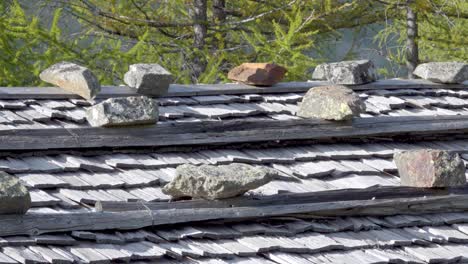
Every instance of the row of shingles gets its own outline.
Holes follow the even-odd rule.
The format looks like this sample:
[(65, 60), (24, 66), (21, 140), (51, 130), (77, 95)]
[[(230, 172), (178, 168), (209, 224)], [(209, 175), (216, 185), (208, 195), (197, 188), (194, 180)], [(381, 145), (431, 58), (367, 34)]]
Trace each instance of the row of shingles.
[(165, 255), (179, 259), (184, 257), (201, 258), (199, 257), (218, 258), (249, 257), (262, 253), (270, 257), (280, 257), (278, 251), (290, 253), (325, 254), (332, 250), (340, 250), (341, 254), (349, 254), (348, 250), (379, 247), (388, 248), (419, 245), (435, 247), (432, 243), (442, 244), (451, 243), (466, 243), (468, 238), (465, 234), (467, 230), (468, 215), (464, 213), (452, 213), (448, 214), (436, 214), (417, 216), (395, 216), (378, 219), (374, 218), (350, 217), (317, 221), (305, 220), (271, 223), (240, 223), (228, 225), (199, 225), (165, 229), (112, 232), (97, 232), (75, 231), (68, 235), (45, 235), (34, 237), (11, 237), (0, 241), (6, 249), (5, 253), (19, 261), (23, 257), (39, 260), (38, 254), (48, 261), (56, 260), (68, 261), (63, 255), (85, 262), (97, 263), (121, 260), (153, 259), (160, 258)]
[(294, 116), (297, 110), (297, 103), (302, 99), (303, 93), (283, 93), (285, 94), (267, 95), (258, 95), (254, 94), (240, 95), (195, 96), (186, 98), (160, 98), (160, 118), (164, 120), (189, 121), (196, 121), (200, 119), (218, 119), (250, 117), (255, 116), (272, 116), (272, 117), (285, 115), (288, 116)]
[[(152, 159), (145, 158), (140, 155), (123, 155), (123, 154), (108, 156), (105, 162), (114, 167), (126, 170), (131, 169), (140, 169), (147, 172), (159, 175), (163, 174), (170, 177), (160, 177), (162, 185), (172, 178), (174, 174), (173, 168), (179, 165), (188, 163), (196, 165), (205, 164), (212, 164), (217, 165), (238, 162), (269, 165), (273, 163), (273, 167), (284, 172), (285, 166), (298, 163), (304, 164), (304, 160), (318, 160), (309, 164), (316, 166), (323, 166), (323, 162), (319, 159), (333, 159), (348, 158), (350, 160), (334, 161), (332, 160), (324, 161), (340, 167), (333, 169), (340, 172), (339, 176), (358, 174), (356, 175), (378, 174), (377, 170), (355, 160), (350, 159), (363, 157), (362, 153), (366, 153), (364, 156), (368, 158), (369, 162), (380, 163), (386, 162), (391, 164), (391, 161), (375, 158), (378, 153), (370, 153), (361, 151), (361, 156), (355, 158), (352, 154), (357, 148), (347, 152), (351, 145), (336, 145), (334, 151), (326, 150), (325, 146), (321, 149), (315, 149), (315, 153), (309, 149), (304, 153), (305, 148), (262, 149), (230, 150), (223, 149), (213, 150), (206, 150), (190, 153), (176, 153), (152, 154)], [(277, 182), (285, 184), (304, 184), (294, 175), (282, 174), (287, 177), (281, 177)], [(388, 179), (390, 184), (391, 177), (384, 175), (369, 175), (366, 179), (375, 179), (374, 182), (382, 182), (382, 179)], [(317, 189), (306, 185), (304, 191), (312, 191)], [(153, 170), (149, 168), (160, 168), (162, 167), (169, 167), (165, 169)], [(341, 186), (328, 187), (323, 189), (340, 188)], [(296, 155), (299, 151), (303, 151), (302, 155)], [(368, 170), (363, 170), (362, 166), (367, 166)], [(256, 193), (261, 193), (261, 189)], [(355, 182), (358, 184), (359, 180)]]
[(416, 116), (439, 115), (464, 115), (468, 114), (468, 102), (464, 99), (468, 98), (468, 91), (464, 89), (396, 89), (394, 90), (375, 90), (365, 91), (369, 96), (366, 102), (368, 113), (375, 115), (382, 114), (387, 114), (393, 116)]
[[(316, 160), (280, 164), (276, 163), (272, 165), (277, 169), (301, 179), (300, 183), (294, 182), (282, 182), (274, 181), (260, 188), (267, 193), (274, 193), (284, 191), (300, 192), (311, 191), (330, 189), (357, 188), (365, 188), (377, 185), (399, 185), (399, 179), (395, 175), (397, 170), (392, 158), (393, 154), (398, 151), (424, 148), (443, 149), (461, 153), (465, 153), (468, 149), (467, 141), (463, 140), (453, 140), (451, 141), (427, 141), (410, 144), (404, 143), (378, 143), (368, 144), (346, 145), (335, 144), (326, 146), (320, 145), (315, 145), (312, 147), (308, 147), (309, 151), (315, 148), (314, 154), (303, 155), (302, 153), (298, 156), (299, 160), (308, 159), (310, 156), (317, 155)], [(283, 158), (288, 155), (283, 154)]]
[(20, 126), (33, 123), (32, 116), (30, 112), (29, 114), (30, 109), (28, 109), (30, 104), (35, 102), (33, 100), (0, 100), (0, 130), (6, 130), (15, 128), (16, 126)]
[(290, 94), (280, 94), (276, 96), (264, 97), (257, 95), (241, 95), (239, 96), (233, 95), (199, 96), (187, 97), (177, 97), (159, 98), (160, 112), (160, 121), (169, 120), (192, 121), (198, 121), (202, 119), (212, 119), (237, 118), (269, 113), (272, 114), (291, 114), (295, 113), (296, 109), (295, 103), (302, 98), (302, 94)]
[[(10, 170), (13, 168), (9, 166), (12, 162), (23, 164), (22, 171), (16, 167), (14, 173), (31, 188), (31, 193), (39, 192), (47, 194), (56, 203), (66, 208), (77, 208), (82, 204), (93, 204), (98, 200), (114, 200), (118, 201), (147, 200), (142, 197), (152, 197), (151, 201), (158, 200), (162, 197), (167, 201), (168, 197), (162, 194), (158, 186), (161, 177), (164, 181), (171, 169), (169, 168), (159, 171), (134, 169), (126, 170), (117, 169), (117, 164), (113, 164), (112, 159), (107, 156), (93, 156), (89, 157), (63, 154), (62, 155), (37, 157), (7, 158), (3, 161), (4, 167)], [(40, 206), (45, 206), (34, 196), (32, 196), (33, 205)], [(158, 197), (154, 196), (159, 193)]]
[[(177, 254), (177, 256), (227, 258), (232, 257), (233, 253), (238, 256), (248, 256), (262, 253), (275, 252), (306, 253), (326, 252), (337, 250), (349, 250), (359, 248), (372, 248), (377, 247), (390, 248), (404, 246), (421, 245), (428, 246), (432, 243), (466, 243), (468, 238), (466, 234), (453, 228), (461, 228), (466, 230), (466, 225), (457, 225), (452, 228), (448, 226), (399, 229), (391, 229), (387, 228), (379, 230), (359, 231), (361, 232), (351, 231), (321, 234), (316, 232), (307, 232), (294, 236), (285, 236), (284, 234), (268, 235), (252, 235), (252, 229), (239, 238), (233, 239), (225, 235), (210, 240), (202, 239), (195, 237), (201, 233), (194, 232), (192, 227), (188, 232), (192, 238), (179, 240), (175, 246), (174, 243), (169, 244), (162, 244), (162, 246)], [(422, 233), (416, 237), (413, 233)], [(166, 237), (163, 233), (161, 237)], [(438, 240), (432, 238), (436, 236)]]
[(74, 100), (42, 100), (27, 99), (23, 100), (0, 100), (0, 123), (3, 129), (26, 129), (49, 128), (76, 127), (84, 126), (85, 119), (84, 114), (80, 106), (87, 105), (86, 101), (73, 99)]
[[(156, 186), (158, 182), (164, 184), (173, 178), (175, 166), (187, 163), (198, 165), (203, 164), (226, 164), (236, 161), (252, 163), (268, 163), (272, 161), (263, 157), (253, 150), (244, 152), (235, 150), (208, 150), (192, 153), (173, 153), (146, 155), (121, 154), (107, 155), (91, 158), (79, 157), (68, 155), (61, 155), (53, 157), (26, 157), (15, 161), (26, 163), (24, 167), (33, 171), (39, 171), (43, 173), (17, 173), (17, 175), (31, 187), (46, 190), (51, 189), (59, 189), (59, 191), (52, 190), (51, 194), (62, 198), (67, 197), (76, 202), (93, 204), (96, 200), (125, 200), (130, 201), (139, 199), (149, 201), (167, 200), (169, 198), (161, 193), (160, 189)], [(40, 165), (31, 170), (28, 166)], [(86, 169), (92, 172), (77, 171), (80, 169)], [(63, 173), (55, 173), (58, 171), (70, 171)], [(129, 189), (135, 187), (142, 187), (142, 189)], [(10, 164), (4, 164), (7, 169)], [(9, 157), (8, 162), (14, 161)]]
[[(268, 254), (268, 257), (280, 263), (292, 263), (287, 261), (295, 260), (301, 263), (387, 263), (446, 263), (460, 261), (464, 262), (468, 260), (467, 246), (466, 243), (468, 227), (466, 224), (455, 224), (451, 226), (441, 226), (437, 227), (431, 226), (427, 226), (420, 228), (391, 229), (391, 232), (401, 235), (406, 236), (411, 238), (412, 245), (403, 241), (396, 241), (404, 248), (382, 249), (380, 243), (374, 248), (362, 250), (341, 251), (328, 253), (304, 254), (274, 253)], [(433, 217), (434, 221), (427, 224), (435, 225), (443, 214)], [(382, 238), (381, 234), (374, 233), (376, 239)], [(384, 237), (392, 237), (384, 233)], [(437, 244), (430, 244), (431, 242)]]
[[(118, 155), (107, 157), (106, 162), (116, 168), (131, 167), (135, 168), (144, 167), (147, 169), (153, 166), (174, 166), (186, 163), (192, 163), (199, 164), (208, 161), (214, 164), (230, 163), (234, 160), (217, 156), (217, 152), (209, 151), (209, 155), (198, 154), (198, 159), (194, 158), (190, 158), (185, 155), (185, 159), (181, 154), (169, 154), (160, 156), (158, 159), (148, 158), (150, 156), (139, 155), (137, 156), (144, 156), (138, 159), (132, 158), (126, 155)], [(62, 177), (76, 189), (110, 188), (115, 187), (119, 187), (123, 185), (122, 181), (118, 180), (113, 182), (108, 180), (109, 176), (98, 172), (95, 177), (85, 173), (71, 175), (66, 174)], [(54, 187), (66, 187), (67, 184), (59, 180), (54, 175), (32, 174), (21, 174), (19, 175), (34, 187), (41, 187), (45, 188)], [(172, 175), (173, 170), (167, 169), (163, 172), (155, 170), (143, 171), (137, 169), (125, 171), (133, 177), (123, 177), (123, 179), (131, 179), (135, 182), (130, 182), (124, 183), (128, 186), (149, 184), (147, 177), (138, 177), (138, 175), (147, 172), (155, 174), (161, 178), (171, 178), (166, 175)], [(108, 165), (97, 161), (91, 162), (83, 157), (81, 161), (81, 166), (85, 168), (91, 168), (95, 172), (112, 170)], [(24, 158), (27, 160), (43, 161), (42, 166), (48, 162), (42, 158)], [(254, 159), (250, 155), (250, 161), (257, 162), (263, 162), (266, 160)], [(81, 181), (74, 181), (72, 180), (81, 177), (89, 180)], [(239, 159), (240, 155), (235, 155), (232, 151), (228, 151)], [(206, 160), (206, 156), (212, 156), (211, 160)], [(144, 180), (140, 182), (135, 181), (134, 178)], [(249, 161), (245, 157), (249, 156), (244, 155), (244, 161)], [(50, 171), (58, 169), (53, 167)], [(93, 178), (97, 181), (92, 182)], [(44, 171), (48, 168), (42, 168)]]
[[(264, 97), (257, 95), (243, 95), (239, 96), (231, 95), (160, 98), (160, 120), (174, 119), (182, 121), (198, 121), (201, 119), (208, 119), (235, 118), (268, 114), (277, 115), (286, 114), (293, 115), (297, 109), (296, 102), (302, 98), (302, 94), (290, 94), (266, 95)], [(5, 129), (20, 129), (73, 127), (81, 127), (86, 126), (85, 114), (84, 107), (91, 105), (92, 102), (74, 99), (66, 100), (34, 100), (0, 100), (0, 125)], [(97, 100), (94, 103), (101, 101)]]
[[(76, 261), (83, 263), (107, 263), (117, 261), (142, 260), (157, 260), (161, 263), (163, 257), (176, 258), (178, 263), (186, 256), (198, 257), (202, 249), (189, 246), (189, 247), (174, 244), (152, 233), (142, 230), (135, 232), (117, 232), (113, 234), (108, 233), (74, 232), (71, 235), (78, 240), (65, 235), (59, 238), (56, 236), (49, 236), (46, 242), (45, 236), (32, 238), (20, 237), (14, 237), (3, 241), (3, 254), (0, 253), (0, 257), (3, 263), (15, 263), (13, 259), (20, 262), (51, 263), (69, 263)], [(237, 258), (237, 260), (232, 252), (231, 254), (235, 261), (240, 261), (243, 259)], [(255, 260), (252, 258), (244, 258), (244, 260)], [(197, 263), (197, 261), (189, 263)]]
[[(302, 99), (303, 93), (290, 93), (288, 94), (262, 95), (228, 96), (200, 96), (198, 100), (187, 98), (182, 98), (185, 100), (177, 100), (169, 101), (171, 105), (162, 108), (163, 113), (163, 118), (174, 119), (178, 121), (196, 121), (200, 118), (219, 119), (258, 115), (262, 114), (274, 119), (283, 120), (298, 118), (295, 115), (298, 108), (298, 104)], [(359, 92), (361, 97), (364, 99), (367, 107), (366, 113), (360, 116), (364, 117), (383, 115), (411, 116), (440, 115), (451, 115), (468, 114), (467, 105), (465, 100), (467, 91), (463, 90), (429, 89), (399, 89), (397, 90), (384, 90)]]
[[(183, 121), (197, 121), (201, 119), (213, 119), (236, 118), (262, 114), (279, 120), (295, 118), (298, 104), (302, 99), (303, 93), (283, 93), (260, 95), (255, 94), (239, 95), (228, 95), (206, 96), (160, 98), (160, 114), (161, 120), (172, 119)], [(463, 99), (467, 97), (468, 92), (464, 90), (432, 89), (399, 89), (395, 90), (375, 90), (360, 92), (361, 97), (366, 98), (367, 113), (371, 115), (387, 114), (392, 115), (400, 115), (467, 114), (466, 108), (468, 104)], [(68, 100), (0, 100), (0, 108), (4, 111), (3, 118), (5, 128), (60, 127), (75, 127), (84, 126), (85, 118), (83, 106), (89, 106), (88, 101), (72, 99)]]
[[(318, 144), (307, 146), (277, 149), (277, 154), (281, 159), (271, 159), (272, 167), (291, 177), (297, 178), (295, 181), (274, 181), (260, 188), (258, 191), (267, 194), (273, 194), (281, 192), (305, 192), (347, 188), (363, 188), (378, 184), (383, 185), (395, 185), (399, 181), (393, 176), (386, 173), (393, 172), (394, 168), (392, 161), (387, 157), (394, 152), (388, 146), (369, 144), (356, 145), (348, 144), (336, 144), (328, 145)], [(263, 158), (268, 159), (272, 157), (262, 150), (254, 150), (255, 154), (259, 152), (264, 154)]]
[(56, 176), (65, 180), (71, 185), (66, 188), (60, 188), (55, 194), (59, 195), (80, 203), (93, 204), (97, 201), (145, 201), (149, 202), (158, 201), (166, 201), (171, 198), (161, 192), (161, 184), (165, 184), (173, 178), (175, 173), (175, 169), (170, 167), (163, 161), (148, 154), (136, 154), (132, 155), (118, 154), (96, 156), (92, 158), (99, 163), (102, 169), (108, 171), (102, 171), (94, 169), (87, 173), (73, 174), (61, 174)]
[(445, 245), (433, 245), (425, 247), (421, 246), (413, 246), (401, 248), (385, 249), (380, 248), (352, 250), (346, 251), (338, 251), (329, 253), (317, 254), (302, 254), (277, 252), (265, 254), (270, 259), (281, 264), (297, 263), (304, 264), (321, 264), (344, 263), (380, 264), (391, 263), (411, 263), (415, 264), (420, 263), (466, 263), (468, 260), (468, 254), (466, 250), (467, 245), (453, 244), (447, 244)]
[(14, 172), (32, 188), (34, 193), (46, 191), (52, 200), (32, 199), (38, 205), (50, 205), (62, 201), (61, 205), (68, 206), (83, 203), (94, 204), (97, 200), (130, 201), (140, 200), (149, 201), (165, 201), (170, 198), (162, 193), (160, 187), (170, 181), (175, 175), (175, 166), (188, 163), (196, 165), (207, 164), (219, 165), (240, 162), (271, 166), (281, 172), (285, 176), (254, 191), (253, 194), (275, 194), (281, 192), (306, 192), (332, 189), (351, 188), (364, 188), (375, 185), (398, 185), (398, 178), (392, 175), (397, 170), (391, 158), (395, 151), (416, 148), (439, 148), (462, 152), (468, 150), (467, 142), (461, 140), (449, 142), (425, 142), (411, 145), (402, 143), (383, 143), (351, 145), (347, 144), (320, 145), (280, 148), (235, 150), (231, 149), (206, 150), (190, 153), (130, 154), (116, 154), (91, 157), (68, 155), (38, 157), (8, 158), (0, 161), (0, 168)]
[[(197, 258), (198, 257), (229, 258), (235, 255), (240, 256), (253, 256), (259, 253), (281, 251), (295, 253), (307, 253), (324, 252), (332, 250), (348, 250), (358, 248), (389, 247), (412, 245), (422, 245), (427, 246), (431, 243), (444, 243), (448, 242), (459, 243), (467, 243), (467, 237), (465, 234), (447, 226), (433, 227), (398, 229), (387, 229), (364, 231), (357, 232), (353, 231), (322, 234), (311, 232), (306, 232), (299, 235), (287, 237), (283, 235), (268, 236), (262, 235), (253, 235), (236, 238), (237, 234), (232, 230), (221, 229), (222, 231), (214, 232), (203, 239), (197, 238), (201, 234), (190, 230), (192, 238), (187, 237), (177, 242), (162, 242), (158, 244), (162, 248), (166, 249), (170, 256), (180, 258), (185, 256)], [(453, 227), (464, 229), (466, 225), (457, 225)], [(203, 230), (203, 227), (197, 227), (193, 230)], [(413, 233), (423, 234), (415, 238)], [(157, 232), (162, 237), (166, 236), (161, 232)], [(204, 233), (209, 234), (209, 231)]]
[[(467, 97), (467, 91), (463, 90), (429, 89), (415, 90), (417, 89), (401, 89), (397, 90), (390, 90), (368, 91), (360, 92), (360, 96), (365, 100), (367, 108), (367, 113), (372, 115), (389, 114), (393, 114), (397, 113), (411, 115), (425, 115), (440, 112), (439, 114), (463, 114), (465, 110), (457, 111), (452, 111), (447, 109), (462, 108), (468, 106), (463, 99)], [(208, 115), (212, 113), (213, 117), (222, 118), (229, 116), (236, 116), (232, 109), (236, 103), (252, 104), (253, 110), (260, 108), (274, 118), (293, 118), (297, 109), (297, 105), (302, 99), (303, 93), (290, 93), (288, 94), (262, 95), (232, 96), (201, 96), (192, 98), (201, 98), (198, 100), (193, 100), (187, 105), (194, 105), (198, 104), (211, 106), (201, 108), (202, 112), (207, 111)], [(207, 117), (207, 115), (193, 110), (197, 107), (187, 108), (183, 107), (180, 109), (169, 108), (177, 112), (179, 117), (184, 115), (193, 116), (200, 116)], [(220, 107), (219, 112), (209, 107), (218, 108), (212, 105), (219, 105), (222, 104), (233, 104), (231, 108)], [(432, 104), (425, 104), (421, 105), (418, 101), (425, 102), (431, 102)], [(432, 110), (425, 108), (438, 107)], [(258, 113), (254, 111), (246, 114)]]
[[(360, 96), (364, 99), (367, 107), (367, 114), (363, 114), (363, 116), (387, 114), (392, 115), (432, 115), (434, 114), (445, 115), (468, 114), (467, 108), (468, 104), (464, 99), (468, 97), (468, 91), (460, 89), (398, 89), (396, 90), (375, 90), (359, 92)], [(253, 108), (259, 107), (271, 117), (275, 119), (289, 119), (293, 118), (297, 110), (298, 103), (302, 100), (303, 93), (289, 93), (287, 94), (261, 95), (231, 96), (209, 96), (199, 97), (202, 99), (200, 104), (210, 105), (215, 104), (229, 104), (241, 102), (244, 103), (254, 103)], [(220, 118), (228, 116), (237, 116), (227, 108), (220, 107), (224, 110), (220, 116), (215, 116)], [(246, 114), (253, 114), (258, 112), (249, 112)], [(204, 110), (210, 111), (210, 108)]]

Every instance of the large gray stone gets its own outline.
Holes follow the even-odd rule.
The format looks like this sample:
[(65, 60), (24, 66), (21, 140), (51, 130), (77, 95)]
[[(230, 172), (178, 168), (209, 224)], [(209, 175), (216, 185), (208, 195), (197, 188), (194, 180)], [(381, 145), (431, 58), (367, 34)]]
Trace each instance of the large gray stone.
[(133, 97), (110, 98), (87, 109), (86, 116), (89, 123), (93, 126), (98, 127), (102, 126), (106, 127), (113, 126), (126, 126), (131, 125), (154, 124), (158, 121), (158, 106), (156, 101), (145, 96), (137, 96)]
[(400, 177), (401, 185), (416, 187), (443, 187), (464, 185), (466, 183), (465, 166), (458, 154), (441, 150), (422, 149), (394, 153), (394, 158)]
[(313, 72), (312, 79), (322, 80), (326, 80), (334, 84), (353, 85), (363, 84), (375, 81), (377, 78), (374, 65), (371, 61), (367, 60), (358, 60), (356, 61), (346, 61), (331, 63), (327, 63), (318, 65)]
[(58, 86), (63, 89), (78, 95), (88, 100), (93, 99), (100, 91), (101, 87), (99, 81), (95, 75), (87, 68), (70, 62), (61, 62), (51, 66), (45, 70), (39, 75), (40, 79), (44, 81)]
[(357, 116), (365, 111), (365, 105), (358, 95), (348, 88), (340, 85), (332, 85), (330, 86), (315, 87), (310, 89), (303, 98), (297, 113), (298, 116), (306, 118), (314, 118), (339, 121), (342, 120), (349, 120), (353, 118), (353, 116)]
[(241, 195), (250, 190), (255, 189), (267, 183), (277, 176), (277, 172), (272, 169), (264, 167), (255, 167), (251, 165), (236, 163), (231, 163), (233, 164), (216, 166), (210, 165), (205, 165), (197, 166), (186, 164), (177, 167), (176, 176), (172, 181), (163, 188), (163, 192), (176, 198), (185, 197), (199, 198), (212, 200), (233, 197)]
[(169, 86), (173, 81), (174, 79), (171, 73), (158, 64), (134, 64), (129, 66), (129, 70), (124, 76), (124, 80), (126, 84), (132, 88), (136, 89), (137, 93), (148, 95), (163, 95), (167, 93)]
[(31, 200), (29, 192), (25, 186), (21, 183), (19, 179), (4, 172), (0, 172), (0, 214), (22, 214), (26, 213), (31, 206)]
[(422, 78), (433, 82), (440, 83), (462, 83), (468, 79), (468, 64), (461, 62), (431, 62), (418, 65), (413, 73), (418, 76)]

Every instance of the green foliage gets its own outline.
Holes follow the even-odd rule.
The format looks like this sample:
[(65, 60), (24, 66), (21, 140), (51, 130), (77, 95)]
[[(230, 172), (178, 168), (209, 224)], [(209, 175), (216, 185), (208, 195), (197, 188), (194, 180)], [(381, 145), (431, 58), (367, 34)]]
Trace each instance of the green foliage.
[(295, 6), (290, 13), (284, 13), (286, 26), (282, 26), (277, 22), (273, 20), (274, 37), (269, 38), (263, 34), (255, 25), (250, 27), (251, 33), (244, 32), (243, 36), (247, 41), (251, 47), (251, 51), (249, 52), (248, 56), (256, 58), (257, 61), (268, 62), (272, 62), (286, 67), (289, 70), (285, 78), (290, 81), (307, 79), (311, 65), (317, 64), (312, 58), (304, 53), (314, 47), (313, 36), (317, 34), (317, 31), (313, 32), (301, 32), (312, 20), (305, 20), (303, 12), (300, 7)]
[[(236, 11), (238, 17), (216, 22), (211, 8), (208, 8), (208, 33), (205, 40), (206, 45), (202, 50), (193, 49), (193, 37), (191, 1), (108, 1), (96, 0), (83, 2), (93, 4), (93, 9), (79, 1), (71, 1), (69, 5), (60, 5), (55, 0), (42, 1), (47, 4), (54, 4), (55, 12), (50, 24), (46, 26), (31, 9), (26, 16), (25, 7), (16, 0), (10, 5), (0, 4), (11, 11), (2, 15), (0, 25), (11, 30), (2, 36), (2, 66), (1, 85), (44, 85), (37, 77), (41, 70), (54, 63), (64, 60), (74, 61), (85, 65), (93, 70), (103, 84), (119, 84), (131, 63), (159, 63), (175, 74), (177, 83), (189, 83), (194, 81), (192, 61), (197, 58), (205, 63), (206, 69), (195, 79), (199, 82), (207, 83), (227, 81), (226, 75), (229, 69), (243, 62), (274, 62), (288, 67), (288, 80), (305, 80), (309, 69), (315, 65), (314, 60), (303, 53), (312, 48), (314, 41), (310, 38), (317, 33), (306, 29), (313, 20), (310, 16), (312, 9), (300, 1), (288, 5), (289, 1), (277, 0), (267, 4), (256, 3), (252, 1), (231, 1), (226, 8)], [(64, 26), (63, 19), (68, 23), (79, 23), (84, 31), (73, 35)], [(21, 35), (12, 31), (12, 25), (17, 25), (21, 30)], [(330, 10), (333, 1), (328, 1), (323, 10)], [(96, 10), (100, 11), (101, 15), (96, 15)]]
[[(275, 62), (288, 68), (287, 80), (306, 80), (316, 63), (329, 60), (329, 41), (335, 41), (342, 37), (338, 29), (357, 28), (387, 21), (388, 25), (376, 38), (384, 49), (389, 60), (399, 63), (404, 62), (405, 21), (402, 9), (386, 6), (372, 0), (316, 0), (226, 1), (224, 17), (218, 17), (213, 6), (213, 0), (207, 0), (207, 21), (193, 21), (193, 0), (174, 0), (168, 1), (152, 0), (112, 1), (104, 0), (40, 0), (36, 1), (22, 0), (0, 0), (0, 82), (0, 86), (43, 85), (38, 78), (39, 72), (52, 64), (63, 60), (72, 61), (85, 65), (95, 72), (102, 84), (120, 84), (129, 65), (135, 63), (159, 63), (174, 74), (178, 83), (200, 82), (204, 83), (225, 82), (228, 70), (244, 62)], [(419, 14), (421, 59), (426, 60), (467, 60), (467, 22), (468, 4), (462, 0), (447, 1), (443, 0), (417, 0), (414, 4)], [(199, 49), (194, 48), (194, 26), (196, 22), (206, 26), (208, 32), (204, 37), (205, 44)], [(41, 10), (31, 6), (32, 2), (41, 3), (44, 8), (52, 11), (51, 17), (46, 17)], [(342, 59), (353, 59), (357, 57), (353, 44)], [(205, 69), (199, 75), (193, 72), (198, 62)], [(382, 74), (389, 75), (389, 70), (381, 70)], [(387, 0), (387, 2), (402, 2), (398, 0)], [(396, 46), (386, 46), (395, 42)]]
[[(412, 6), (418, 15), (418, 31), (419, 37), (417, 41), (419, 48), (419, 55), (421, 62), (432, 61), (468, 61), (468, 2), (461, 0), (448, 1), (430, 0), (416, 0)], [(406, 10), (402, 9), (384, 29), (377, 34), (375, 38), (378, 43), (384, 50), (389, 60), (401, 65), (405, 63), (406, 22), (405, 15)], [(395, 8), (391, 6), (386, 8)]]

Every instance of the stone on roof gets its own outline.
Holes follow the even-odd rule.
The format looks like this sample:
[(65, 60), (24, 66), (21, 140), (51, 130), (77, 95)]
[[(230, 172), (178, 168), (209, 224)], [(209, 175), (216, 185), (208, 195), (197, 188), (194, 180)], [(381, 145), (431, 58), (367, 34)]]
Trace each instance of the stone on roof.
[(349, 120), (365, 112), (365, 105), (359, 96), (350, 89), (343, 86), (334, 85), (332, 86), (327, 86), (312, 88), (305, 95), (300, 105), (297, 115), (301, 117), (310, 118), (314, 118), (339, 121), (344, 120)]
[(426, 149), (420, 149), (418, 150), (410, 150), (396, 153), (394, 159), (398, 169), (402, 185), (407, 186), (430, 188), (431, 187), (442, 187), (461, 186), (466, 184), (465, 167), (464, 163), (458, 154), (442, 150)]
[(102, 126), (106, 127), (113, 126), (143, 125), (148, 124), (155, 124), (158, 119), (158, 105), (153, 99), (143, 96), (137, 96), (133, 97), (111, 98), (88, 108), (86, 112), (86, 117), (89, 123), (93, 126)]
[(93, 99), (99, 92), (101, 88), (99, 81), (95, 75), (87, 68), (70, 62), (61, 62), (51, 66), (42, 72), (39, 77), (44, 81), (58, 86), (63, 89), (72, 93), (74, 93), (88, 100)]
[(4, 172), (0, 171), (0, 215), (5, 214), (22, 214), (26, 213), (31, 206), (31, 198), (29, 192), (19, 179), (15, 177)]
[(345, 61), (330, 63), (326, 63), (318, 65), (313, 72), (312, 79), (322, 80), (326, 80), (330, 82), (335, 84), (352, 85), (357, 85), (372, 82), (377, 80), (377, 76), (375, 70), (374, 64), (368, 60), (357, 60), (355, 61)]
[(221, 165), (217, 166), (207, 165), (195, 166), (187, 164), (181, 165), (177, 167), (175, 178), (163, 188), (163, 192), (175, 198), (185, 197), (200, 198), (213, 200), (233, 197), (241, 195), (250, 190), (255, 189), (271, 181), (278, 175), (276, 171), (266, 167), (255, 167), (251, 165), (236, 163), (232, 163), (228, 165)]
[[(86, 263), (140, 262), (185, 263), (425, 263), (463, 261), (467, 256), (468, 219), (466, 187), (427, 190), (400, 187), (400, 179), (392, 154), (402, 150), (434, 148), (459, 153), (465, 163), (468, 159), (467, 86), (462, 84), (437, 84), (422, 80), (386, 80), (350, 87), (366, 103), (366, 112), (357, 117), (354, 124), (305, 120), (295, 115), (307, 89), (330, 84), (325, 82), (281, 83), (271, 87), (255, 87), (238, 84), (208, 85), (172, 85), (168, 94), (161, 98), (158, 126), (127, 128), (92, 128), (82, 119), (89, 104), (71, 94), (52, 88), (0, 88), (0, 169), (17, 177), (30, 191), (31, 207), (25, 215), (0, 217), (0, 262), (55, 263), (81, 262)], [(271, 168), (279, 177), (241, 197), (216, 201), (187, 200), (175, 201), (161, 191), (176, 175), (176, 167), (183, 164), (221, 166), (237, 162)], [(211, 213), (232, 212), (227, 217), (242, 217), (236, 212), (264, 213), (271, 200), (283, 204), (268, 211), (279, 215), (237, 219), (233, 222), (222, 219), (192, 222), (186, 220), (204, 216), (203, 212), (211, 209)], [(103, 91), (92, 103), (99, 103), (107, 98), (135, 96), (135, 92), (125, 87), (103, 87)], [(350, 203), (358, 204), (332, 216), (318, 217), (307, 212), (333, 209)], [(155, 146), (174, 133), (181, 135), (177, 143), (162, 147)], [(374, 134), (347, 138), (371, 126), (376, 130)], [(389, 195), (378, 210), (368, 205), (380, 202), (382, 193)], [(283, 211), (299, 209), (305, 212), (298, 215), (281, 215)], [(352, 212), (371, 212), (377, 215), (355, 216)], [(323, 202), (329, 196), (340, 197), (338, 202)], [(68, 147), (58, 148), (64, 138), (70, 139)], [(408, 206), (407, 201), (424, 202), (423, 206)], [(438, 126), (437, 133), (424, 130)], [(177, 131), (182, 127), (193, 134)], [(349, 216), (335, 216), (346, 211)], [(313, 135), (314, 141), (304, 140)], [(129, 143), (121, 149), (122, 141)], [(113, 135), (113, 140), (102, 143)], [(27, 138), (35, 140), (25, 144)], [(430, 207), (431, 213), (423, 212)]]
[(228, 79), (250, 85), (265, 86), (271, 86), (281, 81), (287, 71), (286, 68), (279, 65), (268, 63), (244, 63), (234, 68), (229, 71), (228, 75)]
[(463, 62), (430, 62), (428, 63), (419, 64), (415, 69), (414, 74), (422, 78), (433, 82), (440, 83), (462, 83), (468, 80), (468, 64)]
[(166, 94), (168, 90), (170, 84), (173, 82), (174, 78), (171, 73), (164, 68), (158, 64), (134, 64), (129, 66), (129, 70), (124, 76), (124, 80), (127, 85), (132, 88), (136, 90), (137, 93), (145, 95), (160, 96)]

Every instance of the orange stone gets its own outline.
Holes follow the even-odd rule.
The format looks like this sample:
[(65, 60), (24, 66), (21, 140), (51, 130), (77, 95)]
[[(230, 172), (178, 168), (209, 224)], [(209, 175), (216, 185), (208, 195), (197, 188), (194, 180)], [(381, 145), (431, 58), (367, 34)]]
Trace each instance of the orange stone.
[(228, 78), (231, 80), (240, 82), (245, 84), (259, 86), (271, 86), (281, 81), (287, 71), (284, 67), (275, 64), (267, 63), (244, 63), (232, 69), (228, 74)]

